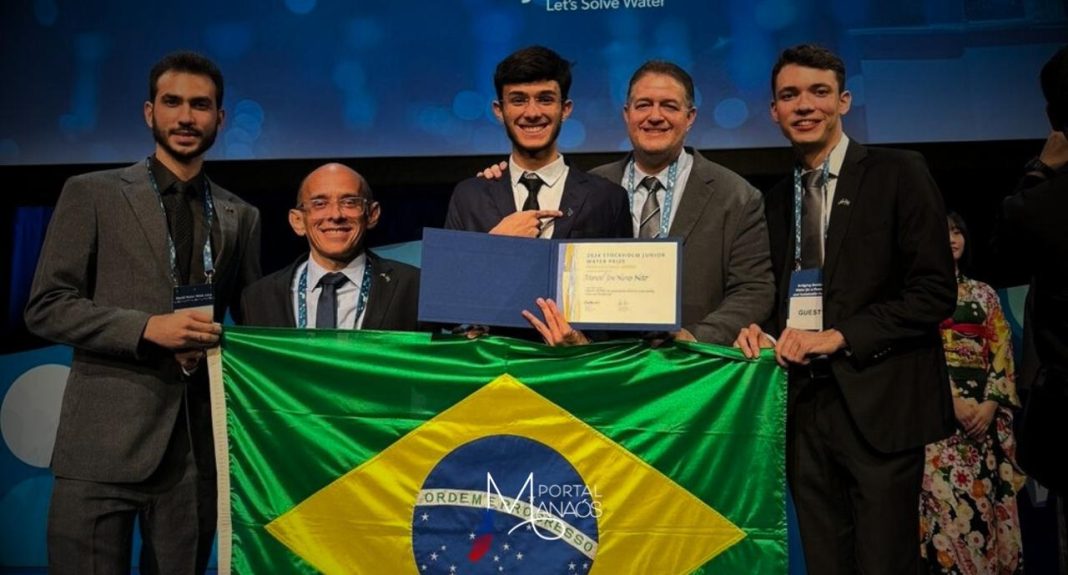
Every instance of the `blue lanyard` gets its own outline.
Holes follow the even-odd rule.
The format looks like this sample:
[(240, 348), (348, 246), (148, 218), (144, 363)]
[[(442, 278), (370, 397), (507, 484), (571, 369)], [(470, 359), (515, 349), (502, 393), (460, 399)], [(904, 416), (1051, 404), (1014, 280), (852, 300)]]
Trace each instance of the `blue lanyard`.
[[(297, 327), (302, 328), (307, 328), (307, 274), (308, 265), (306, 262), (299, 277), (297, 291), (298, 308)], [(355, 318), (353, 329), (359, 324), (360, 317), (362, 316), (369, 294), (371, 280), (372, 266), (370, 258), (366, 258), (364, 272), (362, 278), (357, 302)]]
[[(668, 171), (667, 184), (665, 188), (665, 194), (661, 209), (660, 226), (656, 237), (661, 238), (667, 238), (670, 222), (670, 218), (675, 188), (677, 184), (677, 177), (679, 157), (669, 165)], [(636, 189), (635, 180), (635, 163), (632, 158), (627, 165), (627, 183), (626, 188), (628, 193), (629, 203), (632, 207), (633, 213), (633, 206), (634, 194)]]
[[(794, 169), (794, 220), (795, 242), (795, 270), (801, 270), (801, 216), (803, 187), (802, 182), (802, 169), (798, 164)], [(824, 200), (821, 204), (823, 211), (821, 215), (821, 242), (826, 240), (826, 233), (829, 226), (828, 218), (823, 215), (829, 213), (825, 205), (827, 194), (827, 186), (829, 179), (829, 155), (821, 167), (822, 175), (822, 193)]]
[[(212, 283), (214, 272), (211, 242), (211, 232), (215, 212), (210, 187), (210, 183), (205, 177), (205, 184), (203, 190), (202, 199), (205, 215), (206, 233), (204, 246), (202, 252), (204, 273), (207, 283)], [(172, 284), (178, 287), (178, 269), (175, 244), (168, 227), (167, 235)], [(161, 209), (166, 219), (166, 209), (163, 203), (161, 192), (152, 171), (150, 158), (146, 158), (146, 166), (151, 184), (156, 194)]]

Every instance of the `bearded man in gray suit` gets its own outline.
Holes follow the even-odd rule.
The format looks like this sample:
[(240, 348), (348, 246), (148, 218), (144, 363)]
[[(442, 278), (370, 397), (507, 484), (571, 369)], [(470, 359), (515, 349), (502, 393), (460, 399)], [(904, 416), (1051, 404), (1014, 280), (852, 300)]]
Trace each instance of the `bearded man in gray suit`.
[(184, 51), (166, 56), (152, 68), (143, 115), (156, 140), (155, 154), (131, 166), (73, 177), (65, 184), (46, 235), (25, 315), (28, 327), (38, 335), (75, 348), (51, 463), (55, 481), (47, 524), (50, 573), (128, 573), (135, 518), (144, 542), (140, 559), (141, 573), (203, 573), (210, 556), (216, 517), (215, 469), (206, 370), (201, 368), (205, 348), (217, 345), (226, 308), (239, 311), (236, 298), (245, 286), (259, 277), (259, 211), (210, 181), (202, 172), (203, 154), (212, 146), (223, 119), (223, 76), (209, 59)]

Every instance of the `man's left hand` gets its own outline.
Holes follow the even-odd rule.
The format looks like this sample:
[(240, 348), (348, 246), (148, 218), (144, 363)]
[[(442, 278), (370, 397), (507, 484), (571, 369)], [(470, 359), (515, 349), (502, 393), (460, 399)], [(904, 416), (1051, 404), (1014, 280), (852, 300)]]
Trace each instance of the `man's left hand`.
[(844, 337), (839, 331), (832, 329), (816, 332), (787, 328), (782, 334), (775, 347), (776, 359), (781, 366), (787, 367), (790, 363), (804, 365), (809, 363), (811, 356), (825, 355), (832, 354), (844, 348), (846, 344)]

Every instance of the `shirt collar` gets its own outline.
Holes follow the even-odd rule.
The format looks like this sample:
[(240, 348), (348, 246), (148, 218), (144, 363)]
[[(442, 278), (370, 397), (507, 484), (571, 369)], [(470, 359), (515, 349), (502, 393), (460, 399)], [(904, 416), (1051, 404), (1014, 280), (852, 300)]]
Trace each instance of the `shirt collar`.
[[(150, 159), (150, 163), (152, 175), (161, 194), (167, 194), (172, 192), (174, 184), (180, 179), (153, 154)], [(190, 180), (197, 190), (203, 190), (205, 176), (202, 170)]]
[[(537, 174), (548, 187), (553, 187), (565, 172), (567, 167), (562, 154), (559, 154), (554, 161), (532, 172)], [(532, 170), (523, 170), (514, 162), (514, 157), (510, 157), (509, 162), (510, 178), (513, 188), (519, 185), (519, 180), (523, 173)]]
[[(361, 253), (346, 265), (343, 269), (337, 270), (344, 274), (353, 285), (359, 286), (363, 280), (363, 270), (366, 263), (366, 252), (361, 250)], [(321, 266), (309, 255), (307, 262), (307, 284), (309, 291), (317, 288), (321, 278), (329, 272)]]

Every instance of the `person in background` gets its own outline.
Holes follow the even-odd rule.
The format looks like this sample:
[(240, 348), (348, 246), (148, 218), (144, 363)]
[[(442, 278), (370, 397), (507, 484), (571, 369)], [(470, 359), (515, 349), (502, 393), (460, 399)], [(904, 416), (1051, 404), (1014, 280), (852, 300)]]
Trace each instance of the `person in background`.
[(964, 220), (957, 213), (949, 213), (949, 241), (957, 272), (957, 305), (953, 316), (941, 323), (941, 329), (958, 427), (953, 435), (927, 446), (922, 490), (920, 500), (921, 552), (932, 572), (970, 575), (1023, 573), (1021, 532), (1017, 504), (1017, 494), (1026, 480), (1015, 459), (1016, 446), (1013, 429), (1014, 413), (1020, 406), (1014, 381), (1011, 331), (1000, 306), (997, 294), (989, 285), (966, 277), (962, 273), (969, 260), (969, 237)]
[(1024, 322), (1025, 335), (1020, 388), (1027, 393), (1018, 431), (1018, 458), (1021, 466), (1031, 477), (1058, 495), (1059, 560), (1062, 572), (1068, 572), (1068, 468), (1064, 463), (1068, 458), (1068, 263), (1068, 108), (1068, 48), (1066, 44), (1043, 65), (1039, 78), (1051, 130), (1039, 155), (1027, 162), (1017, 188), (1003, 200), (995, 251), (1013, 264), (1022, 263), (1022, 280), (1030, 282)]

